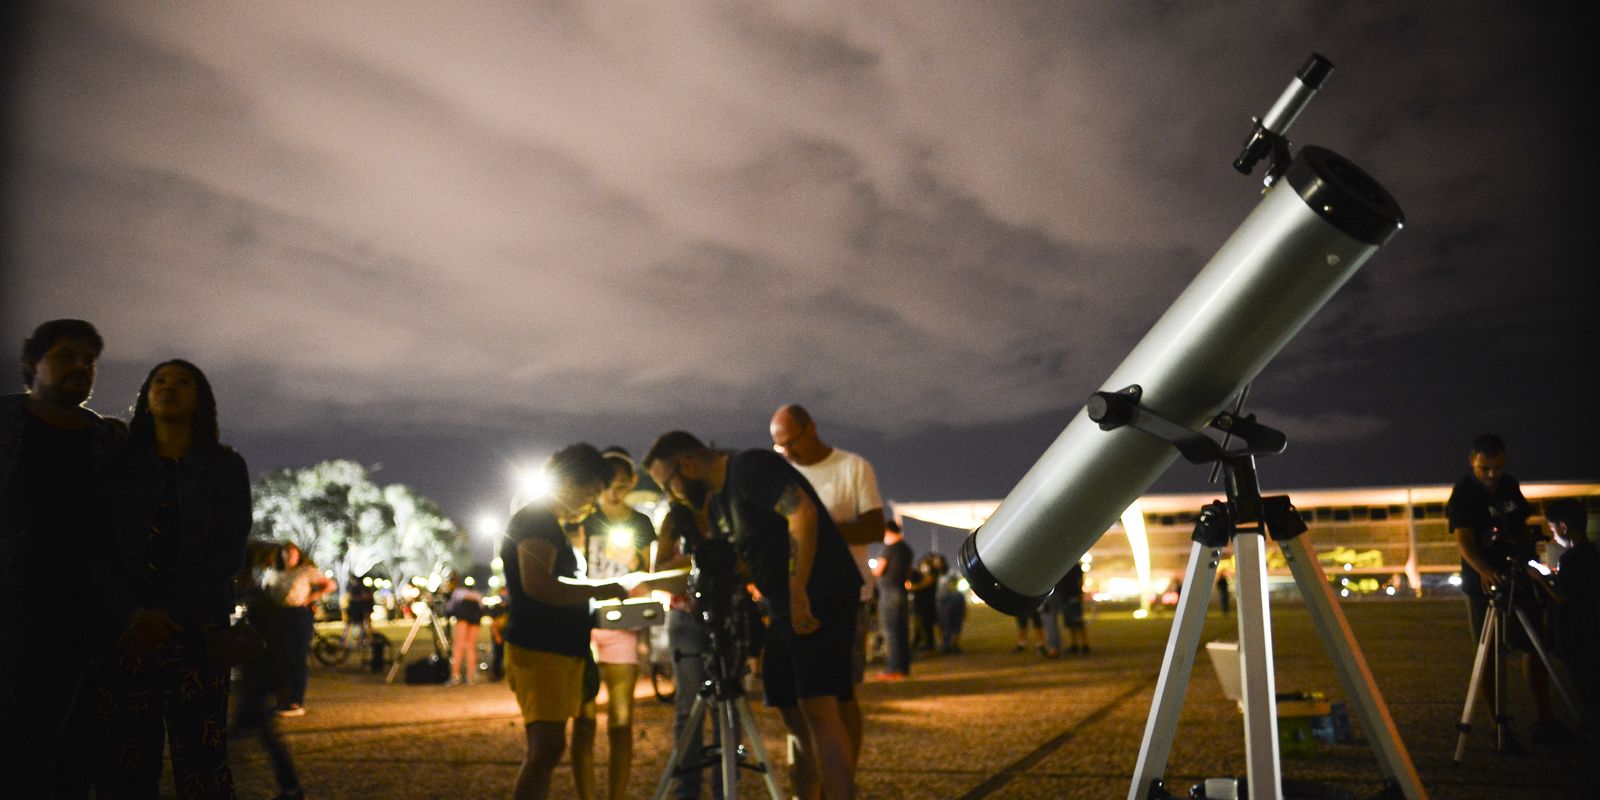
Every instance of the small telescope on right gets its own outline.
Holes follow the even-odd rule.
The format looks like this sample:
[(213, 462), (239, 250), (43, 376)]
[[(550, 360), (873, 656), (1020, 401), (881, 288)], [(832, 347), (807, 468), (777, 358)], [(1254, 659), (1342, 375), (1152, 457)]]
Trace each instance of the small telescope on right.
[[(1334, 68), (1326, 58), (1314, 54), (1263, 118), (1259, 119), (1233, 166), (1247, 174), (1266, 159), (1266, 190), (1260, 203), (1103, 384), (1104, 393), (1133, 390), (1142, 409), (1197, 431), (1227, 406), (1347, 280), (1404, 224), (1404, 214), (1389, 193), (1363, 170), (1330, 150), (1308, 145), (1292, 157), (1286, 132)], [(960, 561), (974, 591), (991, 606), (1012, 614), (1031, 612), (1048, 595), (1056, 583), (1180, 454), (1170, 444), (1127, 426), (1106, 428), (1081, 410), (991, 516), (962, 546)]]

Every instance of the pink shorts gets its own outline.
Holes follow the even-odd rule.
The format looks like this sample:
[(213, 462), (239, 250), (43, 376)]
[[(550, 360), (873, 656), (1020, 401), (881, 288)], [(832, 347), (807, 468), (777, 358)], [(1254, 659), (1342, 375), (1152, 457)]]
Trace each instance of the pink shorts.
[(605, 664), (638, 664), (638, 632), (632, 631), (594, 628), (592, 632), (592, 641), (597, 652), (597, 662)]

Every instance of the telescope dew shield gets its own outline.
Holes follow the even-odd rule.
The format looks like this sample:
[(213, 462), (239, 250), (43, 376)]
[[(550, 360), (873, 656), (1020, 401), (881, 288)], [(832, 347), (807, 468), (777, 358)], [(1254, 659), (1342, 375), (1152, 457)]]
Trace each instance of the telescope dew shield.
[[(1141, 406), (1192, 429), (1199, 430), (1271, 360), (1324, 304), (1405, 222), (1400, 207), (1383, 187), (1354, 164), (1325, 149), (1307, 145), (1276, 184), (1101, 387), (1112, 392), (1136, 384), (1142, 387)], [(1103, 432), (1082, 409), (982, 526), (967, 537), (959, 560), (973, 590), (991, 606), (1013, 615), (1033, 611), (1057, 582), (1176, 458), (1174, 446), (1126, 426)]]

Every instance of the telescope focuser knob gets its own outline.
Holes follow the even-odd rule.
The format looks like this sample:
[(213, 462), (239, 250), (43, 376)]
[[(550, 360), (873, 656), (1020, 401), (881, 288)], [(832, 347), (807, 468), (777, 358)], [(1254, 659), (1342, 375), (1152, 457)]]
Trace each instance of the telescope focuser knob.
[(1136, 384), (1116, 392), (1095, 392), (1089, 399), (1086, 405), (1086, 410), (1090, 419), (1098, 424), (1101, 429), (1108, 431), (1132, 423), (1138, 410), (1138, 402), (1142, 394), (1142, 388)]

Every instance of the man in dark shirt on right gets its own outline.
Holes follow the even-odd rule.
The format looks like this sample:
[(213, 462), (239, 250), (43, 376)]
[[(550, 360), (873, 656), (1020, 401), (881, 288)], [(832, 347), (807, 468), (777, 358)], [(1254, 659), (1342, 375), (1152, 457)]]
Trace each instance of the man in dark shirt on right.
[(908, 676), (911, 662), (911, 651), (909, 639), (909, 603), (906, 585), (912, 565), (912, 550), (905, 542), (900, 526), (896, 521), (886, 522), (883, 537), (884, 546), (872, 573), (877, 577), (879, 619), (887, 647), (886, 670), (877, 677), (881, 680), (898, 680)]
[[(1515, 478), (1505, 473), (1506, 445), (1496, 434), (1482, 434), (1473, 440), (1469, 454), (1470, 473), (1459, 480), (1453, 488), (1446, 509), (1449, 527), (1462, 554), (1462, 590), (1467, 596), (1475, 641), (1480, 640), (1491, 593), (1516, 581), (1515, 602), (1537, 629), (1543, 613), (1537, 606), (1536, 588), (1527, 579), (1525, 564), (1535, 557), (1534, 540), (1526, 525), (1532, 509)], [(1549, 675), (1515, 613), (1506, 614), (1508, 644), (1523, 653), (1524, 665), (1537, 716), (1532, 739), (1536, 744), (1558, 746), (1571, 745), (1576, 737), (1554, 718)], [(1492, 701), (1493, 684), (1485, 683), (1486, 698)], [(1544, 638), (1543, 630), (1533, 630), (1534, 634)]]
[(770, 616), (763, 658), (763, 683), (768, 707), (778, 708), (790, 733), (802, 743), (793, 775), (795, 793), (805, 800), (816, 800), (824, 790), (829, 800), (853, 800), (855, 763), (841, 706), (854, 698), (852, 658), (861, 576), (844, 540), (813, 488), (795, 468), (773, 450), (713, 451), (690, 433), (675, 430), (659, 437), (642, 461), (654, 481), (674, 500), (707, 515), (710, 536), (730, 539), (767, 604)]
[(1582, 706), (1590, 735), (1600, 732), (1600, 552), (1587, 536), (1587, 514), (1581, 501), (1570, 497), (1551, 502), (1545, 509), (1546, 523), (1556, 543), (1565, 548), (1559, 560), (1553, 589), (1560, 601), (1552, 620), (1552, 648), (1565, 663)]

